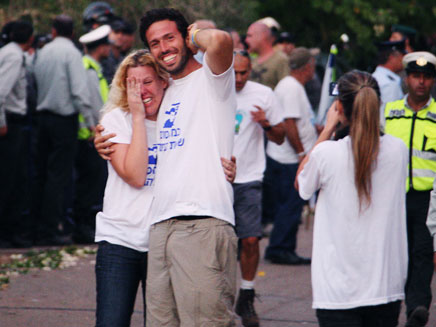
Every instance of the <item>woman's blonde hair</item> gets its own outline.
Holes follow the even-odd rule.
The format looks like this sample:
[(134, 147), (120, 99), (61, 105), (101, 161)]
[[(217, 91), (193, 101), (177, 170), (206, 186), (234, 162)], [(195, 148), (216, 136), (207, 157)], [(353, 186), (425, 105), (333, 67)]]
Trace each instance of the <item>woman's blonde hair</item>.
[(101, 110), (102, 116), (108, 112), (116, 108), (119, 108), (125, 111), (129, 111), (127, 96), (127, 79), (128, 69), (143, 66), (150, 66), (155, 70), (158, 77), (167, 82), (169, 78), (169, 74), (158, 65), (153, 57), (148, 50), (136, 50), (124, 58), (117, 70), (113, 79), (108, 97), (108, 100)]
[(380, 144), (380, 92), (379, 87), (375, 79), (368, 73), (356, 70), (354, 70), (340, 77), (338, 82), (339, 100), (342, 104), (344, 108), (344, 114), (350, 124), (350, 134), (354, 164), (354, 178), (359, 200), (359, 208), (362, 209), (362, 205), (369, 205), (371, 202), (371, 191), (372, 187), (371, 182), (372, 171), (375, 166)]

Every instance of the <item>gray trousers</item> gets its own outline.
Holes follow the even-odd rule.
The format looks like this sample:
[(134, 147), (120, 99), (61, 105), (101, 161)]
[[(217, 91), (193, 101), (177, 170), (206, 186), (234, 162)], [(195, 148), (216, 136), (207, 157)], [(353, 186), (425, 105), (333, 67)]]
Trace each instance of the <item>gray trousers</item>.
[(236, 267), (237, 239), (233, 227), (225, 221), (213, 218), (204, 218), (188, 220), (174, 218), (152, 225), (150, 232), (150, 243), (148, 267), (146, 300), (147, 304), (147, 327), (179, 326), (184, 327), (206, 327), (210, 326), (219, 327), (235, 326), (233, 308), (236, 290)]

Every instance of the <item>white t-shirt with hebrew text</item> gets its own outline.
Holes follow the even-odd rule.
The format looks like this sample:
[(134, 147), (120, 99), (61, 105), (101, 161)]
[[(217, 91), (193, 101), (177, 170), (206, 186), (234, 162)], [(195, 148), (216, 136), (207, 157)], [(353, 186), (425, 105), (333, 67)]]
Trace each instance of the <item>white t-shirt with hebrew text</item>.
[[(108, 161), (108, 177), (104, 196), (103, 211), (98, 213), (96, 219), (96, 233), (95, 242), (103, 241), (127, 247), (142, 252), (148, 251), (149, 237), (149, 230), (151, 223), (151, 205), (153, 201), (153, 191), (157, 159), (156, 130), (156, 122), (145, 119), (147, 137), (149, 161), (147, 171), (147, 178), (145, 184), (142, 188), (136, 188), (129, 185), (117, 174), (112, 165)], [(117, 135), (109, 140), (116, 143), (130, 144), (132, 136), (132, 117), (130, 113), (121, 110), (117, 108), (104, 115), (101, 123), (105, 128), (103, 135), (110, 133), (116, 133)]]
[(233, 153), (236, 158), (237, 168), (236, 177), (234, 183), (245, 183), (255, 181), (262, 181), (266, 163), (264, 143), (264, 132), (261, 126), (252, 119), (250, 112), (259, 110), (254, 106), (257, 105), (265, 111), (265, 115), (271, 126), (276, 125), (283, 121), (282, 111), (281, 106), (271, 88), (255, 82), (247, 81), (243, 89), (236, 93), (237, 105), (235, 124), (235, 141)]
[(221, 219), (234, 225), (233, 200), (233, 193), (231, 184), (226, 181), (220, 157), (230, 159), (233, 150), (234, 132), (234, 124), (236, 105), (234, 71), (232, 65), (226, 72), (215, 76), (207, 65), (207, 51), (202, 68), (196, 70), (183, 78), (170, 81), (160, 108), (157, 123), (157, 140), (159, 164), (156, 171), (155, 196), (153, 204), (153, 223), (179, 216), (208, 216)]

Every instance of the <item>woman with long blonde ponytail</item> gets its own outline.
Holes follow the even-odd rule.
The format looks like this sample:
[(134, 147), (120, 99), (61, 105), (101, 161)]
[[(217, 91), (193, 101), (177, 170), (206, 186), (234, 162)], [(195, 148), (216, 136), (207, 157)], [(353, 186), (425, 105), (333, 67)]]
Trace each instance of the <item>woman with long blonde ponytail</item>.
[(375, 80), (368, 74), (352, 74), (344, 76), (339, 85), (341, 88), (339, 97), (339, 101), (344, 105), (344, 112), (345, 116), (350, 123), (350, 136), (352, 144), (355, 172), (355, 182), (359, 198), (360, 207), (363, 204), (368, 205), (371, 201), (371, 175), (373, 167), (376, 163), (377, 156), (379, 148), (380, 133), (379, 96), (379, 90)]
[[(315, 213), (314, 238), (312, 261), (313, 306), (316, 310), (320, 327), (349, 326), (356, 327), (397, 326), (407, 273), (407, 245), (405, 203), (405, 184), (407, 173), (407, 149), (402, 141), (394, 137), (382, 134), (380, 130), (380, 92), (376, 80), (367, 72), (353, 71), (342, 76), (338, 82), (338, 97), (329, 110), (326, 125), (312, 151), (300, 165), (297, 175), (299, 194), (304, 199), (308, 199), (319, 189), (319, 195)], [(330, 140), (340, 125), (350, 130), (347, 136), (337, 141)]]

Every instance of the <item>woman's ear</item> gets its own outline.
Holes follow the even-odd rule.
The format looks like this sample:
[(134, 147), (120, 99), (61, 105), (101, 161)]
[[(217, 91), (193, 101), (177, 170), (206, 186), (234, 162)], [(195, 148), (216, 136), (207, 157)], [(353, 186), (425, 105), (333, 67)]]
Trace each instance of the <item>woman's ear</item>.
[(339, 115), (339, 119), (342, 124), (348, 124), (348, 121), (344, 113), (344, 108), (342, 103), (339, 99), (337, 102), (337, 108)]

